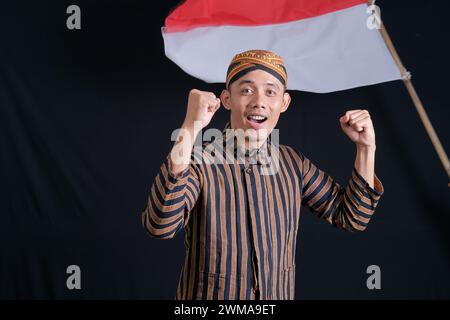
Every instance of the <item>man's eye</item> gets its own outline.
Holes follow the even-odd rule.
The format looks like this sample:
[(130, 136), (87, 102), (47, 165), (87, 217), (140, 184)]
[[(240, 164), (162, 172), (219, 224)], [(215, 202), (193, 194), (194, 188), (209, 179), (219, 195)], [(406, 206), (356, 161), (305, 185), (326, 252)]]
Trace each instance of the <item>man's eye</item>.
[(276, 93), (274, 90), (273, 90), (268, 90), (267, 93), (272, 96), (277, 94)]
[(247, 89), (243, 89), (242, 92), (242, 93), (247, 94), (249, 94), (253, 91), (251, 89), (245, 88)]

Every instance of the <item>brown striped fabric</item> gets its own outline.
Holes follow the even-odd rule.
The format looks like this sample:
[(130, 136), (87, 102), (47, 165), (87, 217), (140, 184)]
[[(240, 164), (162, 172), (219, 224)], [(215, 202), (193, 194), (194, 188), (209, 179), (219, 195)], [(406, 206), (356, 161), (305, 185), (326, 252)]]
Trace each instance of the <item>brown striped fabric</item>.
[[(311, 209), (315, 215), (336, 227), (353, 232), (365, 230), (383, 192), (383, 187), (376, 174), (374, 189), (353, 169), (346, 187), (342, 187), (328, 175), (317, 167), (297, 149), (281, 144), (275, 150), (279, 163), (274, 175), (265, 173), (263, 168), (273, 166), (260, 161), (239, 163), (233, 154), (233, 163), (192, 163), (187, 169), (177, 175), (171, 174), (169, 156), (165, 158), (152, 185), (146, 209), (142, 213), (142, 223), (151, 236), (162, 239), (172, 239), (181, 229), (185, 230), (185, 256), (175, 299), (249, 299), (294, 299), (296, 241), (302, 204)], [(265, 145), (272, 146), (269, 138)], [(203, 146), (208, 148), (213, 143), (208, 143)]]

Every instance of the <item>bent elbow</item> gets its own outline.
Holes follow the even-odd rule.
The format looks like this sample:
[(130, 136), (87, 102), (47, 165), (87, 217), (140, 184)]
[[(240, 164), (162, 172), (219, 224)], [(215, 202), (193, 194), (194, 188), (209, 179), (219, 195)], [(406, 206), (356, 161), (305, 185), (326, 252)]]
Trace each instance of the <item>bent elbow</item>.
[(142, 213), (142, 225), (147, 232), (150, 236), (157, 239), (166, 240), (174, 238), (182, 226), (182, 220), (170, 225), (166, 226), (159, 221), (155, 221), (149, 217), (149, 211), (147, 210)]

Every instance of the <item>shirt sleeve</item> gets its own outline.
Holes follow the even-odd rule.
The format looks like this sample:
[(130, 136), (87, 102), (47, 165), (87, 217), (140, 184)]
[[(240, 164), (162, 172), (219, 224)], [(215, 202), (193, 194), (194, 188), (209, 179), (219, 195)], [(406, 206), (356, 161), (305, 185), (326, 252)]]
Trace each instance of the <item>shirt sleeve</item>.
[(384, 191), (383, 185), (375, 173), (374, 177), (374, 188), (370, 187), (369, 183), (358, 173), (355, 167), (353, 167), (350, 178), (345, 188), (341, 186), (330, 176), (325, 172), (321, 170), (306, 157), (300, 154), (302, 161), (302, 203), (313, 211), (319, 218), (324, 219), (334, 226), (338, 228), (353, 232), (365, 230), (371, 218), (374, 213), (380, 198)]
[(175, 175), (172, 172), (171, 163), (169, 154), (161, 165), (152, 185), (146, 209), (142, 213), (142, 224), (152, 237), (163, 239), (171, 239), (189, 222), (190, 214), (196, 203), (200, 195), (202, 176), (200, 170), (196, 165), (191, 163), (189, 167)]

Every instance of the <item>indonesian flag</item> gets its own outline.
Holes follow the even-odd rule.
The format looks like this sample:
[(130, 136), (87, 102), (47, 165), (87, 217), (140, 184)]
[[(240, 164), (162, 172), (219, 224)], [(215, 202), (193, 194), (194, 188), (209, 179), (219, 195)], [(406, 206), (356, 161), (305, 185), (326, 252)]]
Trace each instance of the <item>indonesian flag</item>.
[(191, 75), (210, 83), (225, 82), (228, 65), (235, 54), (248, 50), (257, 49), (269, 50), (283, 57), (288, 75), (288, 89), (324, 93), (401, 79), (401, 74), (386, 46), (378, 30), (369, 28), (367, 22), (371, 18), (366, 0), (187, 0), (182, 2), (166, 17), (162, 32), (166, 56)]

